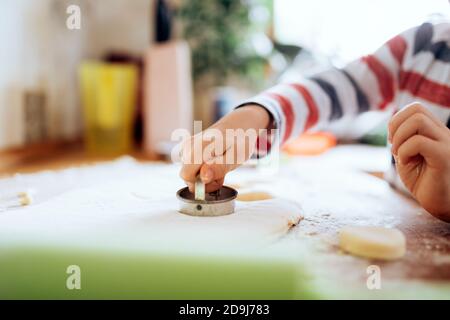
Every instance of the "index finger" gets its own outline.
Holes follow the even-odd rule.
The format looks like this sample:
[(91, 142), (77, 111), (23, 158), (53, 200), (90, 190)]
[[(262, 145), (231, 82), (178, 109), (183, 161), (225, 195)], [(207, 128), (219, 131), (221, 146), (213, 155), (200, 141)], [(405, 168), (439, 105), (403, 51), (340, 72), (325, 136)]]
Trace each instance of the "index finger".
[(389, 141), (391, 142), (394, 135), (403, 122), (413, 115), (417, 113), (421, 113), (425, 115), (431, 119), (437, 126), (442, 126), (442, 123), (428, 110), (420, 103), (416, 102), (409, 105), (403, 110), (399, 112), (395, 115), (393, 117), (389, 123)]
[(184, 144), (182, 152), (182, 160), (183, 166), (180, 173), (181, 178), (187, 182), (194, 183), (198, 175), (203, 164), (213, 159), (218, 155), (222, 155), (224, 151), (223, 136), (221, 131), (216, 129), (209, 129), (192, 137)]

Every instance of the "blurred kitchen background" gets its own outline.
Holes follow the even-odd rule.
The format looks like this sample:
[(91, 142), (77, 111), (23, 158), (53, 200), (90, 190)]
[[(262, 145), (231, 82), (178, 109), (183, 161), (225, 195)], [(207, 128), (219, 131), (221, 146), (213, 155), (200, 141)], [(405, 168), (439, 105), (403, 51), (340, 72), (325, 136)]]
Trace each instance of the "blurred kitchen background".
[[(192, 120), (202, 120), (205, 127), (231, 110), (236, 103), (279, 81), (300, 74), (307, 75), (332, 65), (339, 66), (374, 50), (395, 34), (426, 21), (449, 16), (450, 6), (446, 0), (184, 0), (3, 0), (0, 4), (0, 132), (0, 160), (8, 152), (31, 152), (47, 156), (74, 145), (81, 146), (90, 153), (114, 155), (136, 153), (153, 158), (166, 154), (170, 148), (170, 133), (177, 128), (192, 129)], [(370, 132), (360, 132), (358, 122), (352, 122), (352, 126), (337, 124), (331, 131), (337, 139), (342, 135), (358, 137), (365, 135), (364, 141), (376, 144), (385, 144), (385, 129), (378, 127), (386, 115), (366, 115), (371, 118)]]

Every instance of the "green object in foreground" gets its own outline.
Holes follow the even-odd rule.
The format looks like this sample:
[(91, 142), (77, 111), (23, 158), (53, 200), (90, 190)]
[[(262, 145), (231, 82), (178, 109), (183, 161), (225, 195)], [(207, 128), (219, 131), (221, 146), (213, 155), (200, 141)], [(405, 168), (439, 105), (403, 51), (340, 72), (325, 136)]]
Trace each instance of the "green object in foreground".
[[(261, 258), (213, 256), (203, 255), (194, 256), (160, 253), (131, 253), (52, 249), (17, 249), (0, 251), (0, 299), (281, 299), (314, 298), (308, 287), (306, 277), (302, 280), (298, 264), (284, 260)], [(81, 290), (71, 290), (67, 289), (67, 280), (72, 285), (74, 273), (68, 273), (68, 267), (73, 265), (79, 266)]]
[[(271, 299), (448, 299), (450, 292), (450, 283), (423, 283), (416, 281), (395, 282), (387, 279), (383, 281), (383, 290), (368, 290), (365, 285), (365, 280), (352, 285), (346, 285), (330, 271), (330, 267), (314, 259), (305, 264), (295, 259), (288, 259), (277, 256), (199, 254), (153, 252), (129, 252), (105, 250), (16, 247), (0, 248), (0, 299), (180, 299), (196, 300), (231, 299), (239, 300), (250, 299), (262, 300)], [(72, 289), (77, 283), (78, 274), (80, 289)]]

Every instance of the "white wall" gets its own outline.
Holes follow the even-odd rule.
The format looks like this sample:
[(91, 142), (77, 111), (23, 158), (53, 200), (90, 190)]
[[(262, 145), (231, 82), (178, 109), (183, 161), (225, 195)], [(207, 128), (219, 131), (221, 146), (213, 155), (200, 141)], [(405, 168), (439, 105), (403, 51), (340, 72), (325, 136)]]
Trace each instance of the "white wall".
[[(49, 131), (53, 139), (71, 139), (80, 135), (82, 128), (82, 119), (78, 90), (77, 67), (82, 59), (100, 57), (108, 49), (123, 50), (140, 55), (149, 45), (151, 34), (150, 21), (152, 0), (4, 0), (0, 1), (0, 148), (23, 145), (22, 100), (23, 89), (42, 89), (46, 91), (49, 99), (48, 112), (50, 123)], [(82, 30), (67, 30), (66, 25), (66, 7), (72, 3), (81, 6), (82, 20)]]
[(275, 0), (274, 5), (275, 14), (274, 18), (275, 24), (275, 33), (278, 40), (284, 43), (297, 44), (322, 54), (339, 58), (345, 62), (350, 61), (375, 50), (390, 38), (403, 31), (420, 24), (434, 14), (439, 14), (450, 17), (450, 6), (448, 0), (304, 0)]

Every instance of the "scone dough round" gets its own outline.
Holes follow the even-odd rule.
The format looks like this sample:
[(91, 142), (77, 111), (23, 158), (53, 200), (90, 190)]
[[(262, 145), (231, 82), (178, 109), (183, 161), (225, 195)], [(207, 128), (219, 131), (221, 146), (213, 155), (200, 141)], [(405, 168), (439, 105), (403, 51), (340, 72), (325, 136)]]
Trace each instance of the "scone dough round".
[(389, 260), (393, 260), (401, 258), (406, 254), (406, 240), (404, 235), (400, 230), (380, 227), (352, 226), (343, 228), (340, 232), (339, 239), (341, 249), (353, 255), (371, 259)]
[(270, 194), (266, 192), (248, 192), (246, 193), (242, 193), (238, 194), (237, 199), (239, 201), (248, 202), (257, 201), (261, 201), (266, 200), (273, 199), (273, 196)]

